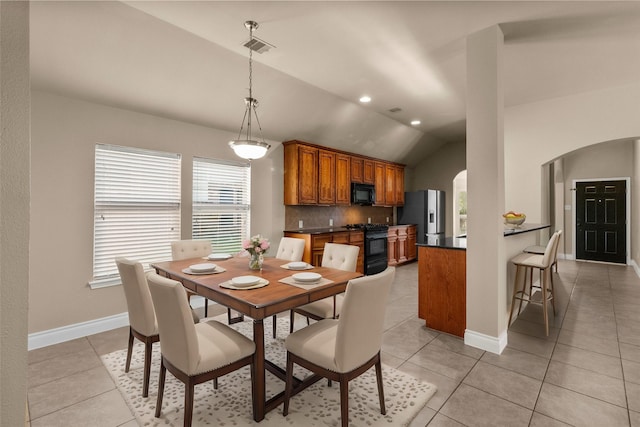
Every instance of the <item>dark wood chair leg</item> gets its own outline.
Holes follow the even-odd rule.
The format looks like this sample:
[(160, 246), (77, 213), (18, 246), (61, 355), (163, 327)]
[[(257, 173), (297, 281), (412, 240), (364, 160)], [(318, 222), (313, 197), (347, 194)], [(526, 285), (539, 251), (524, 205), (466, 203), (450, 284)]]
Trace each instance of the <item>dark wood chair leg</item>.
[(132, 350), (134, 339), (133, 331), (132, 330), (130, 326), (129, 334), (128, 345), (126, 362), (125, 369), (125, 373), (128, 373), (130, 368), (130, 364), (132, 355)]
[(151, 367), (152, 345), (153, 343), (149, 337), (145, 342), (145, 359), (144, 364), (143, 387), (143, 392), (142, 397), (148, 397), (149, 385), (150, 373)]
[(194, 398), (194, 384), (190, 378), (187, 385), (185, 383), (185, 394), (184, 423), (184, 427), (191, 427), (192, 423), (193, 410)]
[(272, 316), (273, 324), (273, 338), (275, 339), (277, 336), (277, 316), (275, 315)]
[(161, 414), (161, 410), (164, 390), (166, 372), (166, 368), (164, 364), (164, 360), (162, 360), (161, 363), (159, 377), (158, 390), (157, 405), (156, 403), (155, 418), (159, 418)]
[(382, 374), (381, 363), (381, 359), (380, 361), (379, 357), (375, 365), (379, 397), (381, 412), (382, 415), (386, 415), (386, 410), (385, 405), (383, 385)]
[(348, 427), (349, 423), (348, 393), (348, 380), (346, 376), (341, 375), (340, 382), (340, 394), (341, 416), (341, 423), (342, 427)]
[[(285, 392), (283, 406), (283, 416), (288, 416), (289, 403), (293, 386), (293, 361), (288, 352), (287, 355), (286, 370)], [(291, 312), (293, 317), (293, 310), (292, 312)]]
[(290, 312), (290, 333), (292, 333), (294, 328), (295, 313), (292, 309)]
[(204, 298), (204, 317), (208, 317), (208, 306), (209, 300), (206, 298)]
[(213, 381), (213, 386), (216, 391), (218, 388), (218, 378), (214, 378)]

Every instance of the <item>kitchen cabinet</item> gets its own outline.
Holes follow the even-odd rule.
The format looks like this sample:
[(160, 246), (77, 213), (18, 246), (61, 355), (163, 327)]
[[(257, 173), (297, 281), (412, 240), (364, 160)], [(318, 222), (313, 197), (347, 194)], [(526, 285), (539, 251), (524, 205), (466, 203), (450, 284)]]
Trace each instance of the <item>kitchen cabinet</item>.
[(364, 232), (360, 230), (352, 230), (348, 231), (307, 232), (301, 231), (285, 231), (283, 236), (297, 238), (305, 240), (305, 247), (302, 260), (315, 266), (321, 266), (325, 243), (331, 243), (348, 244), (358, 246), (360, 249), (356, 268), (358, 272), (364, 273)]
[(397, 225), (395, 226), (390, 226), (388, 232), (388, 253), (388, 265), (396, 265), (405, 263), (416, 259), (417, 252), (416, 247), (416, 225)]
[(336, 198), (335, 173), (336, 168), (335, 153), (327, 150), (318, 150), (318, 180), (319, 184), (318, 199), (318, 204), (334, 205)]
[(310, 146), (298, 144), (291, 144), (284, 147), (285, 157), (284, 184), (284, 205), (318, 204), (318, 148)]
[(392, 206), (404, 203), (404, 165), (373, 159), (323, 147), (301, 141), (293, 140), (283, 142), (284, 152), (284, 205), (336, 205), (349, 206), (351, 202), (351, 182), (374, 184), (376, 191), (376, 206)]
[(466, 250), (424, 246), (418, 246), (418, 313), (420, 318), (424, 319), (427, 327), (440, 331), (463, 337), (466, 326)]

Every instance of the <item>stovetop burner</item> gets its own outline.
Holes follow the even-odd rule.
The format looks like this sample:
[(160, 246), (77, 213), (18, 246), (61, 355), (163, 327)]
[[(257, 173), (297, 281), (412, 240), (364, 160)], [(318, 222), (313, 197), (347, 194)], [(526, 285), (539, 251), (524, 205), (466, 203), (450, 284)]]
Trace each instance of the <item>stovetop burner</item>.
[(357, 224), (346, 224), (344, 227), (349, 230), (354, 229), (370, 231), (379, 231), (388, 230), (388, 224), (376, 224), (378, 223), (368, 224), (361, 223)]
[(365, 224), (361, 223), (357, 224), (346, 224), (344, 227), (348, 229), (363, 229), (365, 228)]

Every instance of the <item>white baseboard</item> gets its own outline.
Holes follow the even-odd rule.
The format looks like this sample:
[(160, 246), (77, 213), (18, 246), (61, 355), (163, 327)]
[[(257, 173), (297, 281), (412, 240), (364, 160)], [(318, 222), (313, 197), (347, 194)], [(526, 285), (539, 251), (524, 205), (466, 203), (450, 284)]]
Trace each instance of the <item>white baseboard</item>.
[[(70, 325), (34, 333), (28, 335), (28, 350), (32, 350), (76, 339), (130, 325), (129, 324), (128, 312), (124, 312), (119, 314)], [(190, 303), (193, 308), (199, 308), (204, 306), (204, 298), (200, 297), (192, 297)]]
[(505, 331), (498, 337), (489, 336), (484, 334), (466, 329), (464, 336), (464, 344), (472, 346), (496, 354), (501, 354), (507, 344), (507, 332)]
[(630, 263), (629, 263), (632, 268), (633, 266), (634, 271), (635, 271), (637, 276), (640, 277), (640, 266), (634, 261), (636, 260), (631, 259)]

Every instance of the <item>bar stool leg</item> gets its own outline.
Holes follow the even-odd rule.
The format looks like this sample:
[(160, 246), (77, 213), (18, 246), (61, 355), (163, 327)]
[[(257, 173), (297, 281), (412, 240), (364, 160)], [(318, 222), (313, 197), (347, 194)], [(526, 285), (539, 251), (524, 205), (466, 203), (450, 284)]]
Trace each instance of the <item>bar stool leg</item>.
[[(519, 268), (524, 268), (523, 283), (521, 294), (519, 298), (518, 316), (519, 316), (521, 312), (522, 304), (525, 296), (526, 294), (529, 300), (532, 292), (532, 271), (534, 270), (528, 267), (524, 266), (523, 267), (519, 266)], [(529, 270), (530, 274), (529, 290), (529, 294), (526, 293), (527, 289), (526, 276), (527, 278), (527, 270)]]
[(545, 330), (547, 337), (549, 334), (548, 320), (547, 301), (547, 275), (545, 271), (543, 282), (541, 285), (542, 291), (542, 297), (543, 315), (545, 326)]
[(517, 293), (518, 295), (519, 283), (520, 279), (522, 276), (523, 286), (523, 290), (526, 285), (526, 271), (524, 271), (522, 275), (523, 267), (519, 265), (516, 265), (516, 271), (514, 279), (514, 283), (513, 290), (511, 306), (508, 324), (509, 327), (511, 324), (513, 312), (515, 308), (516, 298)]

